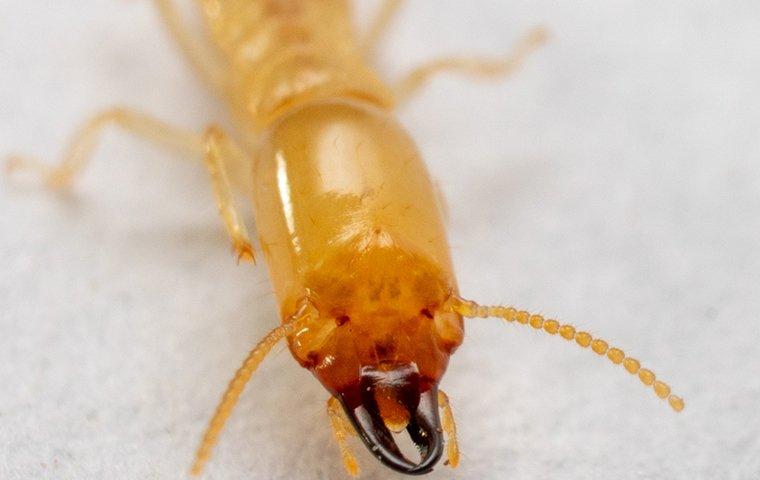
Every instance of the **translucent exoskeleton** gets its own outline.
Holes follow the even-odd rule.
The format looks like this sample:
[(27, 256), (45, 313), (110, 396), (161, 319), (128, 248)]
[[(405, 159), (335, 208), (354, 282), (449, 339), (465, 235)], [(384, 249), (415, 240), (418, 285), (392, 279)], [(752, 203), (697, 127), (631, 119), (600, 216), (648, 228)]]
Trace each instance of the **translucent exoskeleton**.
[[(395, 83), (383, 82), (370, 66), (370, 58), (386, 26), (402, 4), (399, 0), (386, 0), (366, 34), (358, 36), (352, 28), (347, 0), (198, 0), (212, 39), (208, 43), (189, 31), (170, 0), (153, 0), (166, 25), (198, 74), (229, 105), (238, 131), (229, 133), (212, 124), (201, 134), (186, 131), (124, 107), (109, 108), (84, 124), (60, 164), (52, 166), (19, 155), (8, 158), (7, 169), (36, 172), (53, 188), (65, 188), (85, 164), (103, 128), (112, 125), (205, 159), (219, 211), (239, 260), (254, 260), (254, 252), (245, 223), (234, 204), (234, 189), (248, 193), (253, 202), (260, 251), (268, 264), (281, 321), (249, 354), (226, 390), (197, 451), (192, 473), (200, 473), (247, 381), (273, 346), (285, 338), (296, 361), (312, 372), (331, 394), (326, 408), (347, 472), (356, 476), (359, 467), (347, 440), (357, 434), (375, 457), (394, 470), (410, 474), (429, 473), (445, 453), (449, 467), (459, 463), (456, 429), (448, 398), (438, 387), (450, 357), (463, 340), (463, 318), (496, 317), (570, 340), (623, 367), (679, 412), (685, 402), (633, 358), (603, 340), (565, 324), (510, 307), (482, 306), (460, 297), (450, 258), (439, 199), (413, 140), (394, 118), (394, 108), (411, 98), (434, 74), (450, 72), (479, 77), (502, 77), (513, 71), (547, 36), (542, 28), (533, 29), (507, 55), (490, 59), (444, 57), (422, 65)], [(403, 455), (393, 435), (405, 431), (421, 451), (418, 460)]]

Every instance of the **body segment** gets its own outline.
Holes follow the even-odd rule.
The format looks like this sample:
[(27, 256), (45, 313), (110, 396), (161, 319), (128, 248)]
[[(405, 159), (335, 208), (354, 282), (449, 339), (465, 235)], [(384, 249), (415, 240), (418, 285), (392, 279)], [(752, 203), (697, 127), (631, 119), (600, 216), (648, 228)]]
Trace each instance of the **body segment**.
[(226, 96), (242, 127), (255, 131), (259, 131), (305, 103), (323, 99), (352, 98), (364, 100), (385, 108), (392, 107), (393, 100), (389, 90), (364, 61), (352, 28), (348, 2), (343, 0), (202, 0), (203, 10), (213, 38), (228, 65)]

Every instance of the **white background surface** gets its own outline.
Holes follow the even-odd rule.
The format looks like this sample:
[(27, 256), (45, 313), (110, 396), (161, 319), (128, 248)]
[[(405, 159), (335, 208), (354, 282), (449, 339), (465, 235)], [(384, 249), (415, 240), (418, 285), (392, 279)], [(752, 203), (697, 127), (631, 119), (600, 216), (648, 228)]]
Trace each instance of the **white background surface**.
[[(463, 294), (485, 302), (511, 302), (581, 325), (639, 357), (687, 400), (687, 409), (679, 416), (618, 367), (557, 339), (494, 321), (470, 321), (465, 346), (455, 355), (443, 385), (453, 400), (464, 455), (459, 471), (437, 468), (430, 479), (751, 479), (760, 477), (760, 365), (758, 321), (760, 303), (760, 4), (756, 1), (517, 1), (437, 2), (410, 1), (383, 48), (381, 71), (394, 76), (437, 53), (501, 53), (530, 25), (545, 23), (555, 38), (510, 82), (489, 84), (442, 77), (401, 113), (448, 197), (452, 246)], [(92, 165), (71, 194), (62, 196), (0, 181), (0, 479), (184, 479), (200, 435), (226, 383), (252, 344), (277, 321), (264, 266), (235, 266), (202, 168), (120, 134), (108, 133)], [(225, 114), (196, 82), (168, 39), (148, 1), (1, 1), (0, 25), (0, 152), (23, 151), (55, 158), (75, 125), (93, 111), (119, 102), (197, 130)], [(344, 479), (324, 412), (325, 391), (280, 348), (252, 381), (223, 436), (205, 479)], [(378, 464), (356, 443), (365, 479), (401, 478)]]

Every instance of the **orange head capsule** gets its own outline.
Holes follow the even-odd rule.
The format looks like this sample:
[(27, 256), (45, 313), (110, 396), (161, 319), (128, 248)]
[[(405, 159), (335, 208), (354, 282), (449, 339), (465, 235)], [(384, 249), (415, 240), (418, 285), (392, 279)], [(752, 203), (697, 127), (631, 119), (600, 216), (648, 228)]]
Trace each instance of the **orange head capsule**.
[[(445, 370), (450, 355), (462, 341), (462, 318), (457, 313), (445, 313), (443, 303), (448, 295), (447, 286), (433, 274), (428, 263), (413, 258), (395, 247), (380, 247), (366, 252), (354, 261), (351, 274), (334, 277), (332, 283), (313, 278), (312, 302), (315, 312), (324, 312), (306, 322), (293, 338), (291, 346), (296, 356), (342, 404), (348, 418), (372, 454), (393, 469), (410, 474), (421, 474), (431, 470), (443, 453), (443, 436), (439, 414), (437, 385)], [(397, 445), (393, 435), (405, 431), (420, 450), (420, 458), (416, 461), (406, 458)]]

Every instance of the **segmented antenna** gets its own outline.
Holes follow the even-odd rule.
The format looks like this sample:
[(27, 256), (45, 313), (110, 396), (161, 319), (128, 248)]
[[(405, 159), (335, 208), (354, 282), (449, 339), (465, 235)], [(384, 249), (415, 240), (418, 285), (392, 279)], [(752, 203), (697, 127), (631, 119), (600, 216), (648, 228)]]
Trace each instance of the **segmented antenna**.
[(279, 341), (294, 333), (297, 329), (300, 321), (309, 317), (312, 313), (312, 307), (310, 303), (304, 300), (296, 313), (290, 317), (286, 321), (269, 332), (250, 352), (230, 382), (205, 432), (200, 445), (196, 453), (194, 462), (190, 472), (192, 476), (200, 475), (206, 463), (209, 459), (228, 418), (236, 405), (247, 383), (271, 350)]
[(574, 340), (582, 348), (589, 348), (600, 356), (605, 355), (614, 364), (623, 366), (630, 374), (636, 375), (645, 386), (652, 387), (657, 396), (662, 399), (666, 399), (673, 410), (679, 413), (685, 406), (684, 400), (680, 397), (672, 394), (670, 386), (656, 378), (655, 374), (650, 370), (642, 367), (637, 359), (627, 356), (621, 349), (609, 346), (608, 342), (602, 339), (593, 337), (588, 332), (576, 330), (574, 326), (567, 324), (561, 324), (557, 320), (547, 319), (540, 315), (506, 306), (482, 306), (474, 302), (453, 296), (449, 302), (449, 309), (465, 317), (472, 318), (483, 318), (494, 317), (509, 321), (531, 326), (538, 331), (542, 330), (550, 335), (558, 335), (568, 341)]

